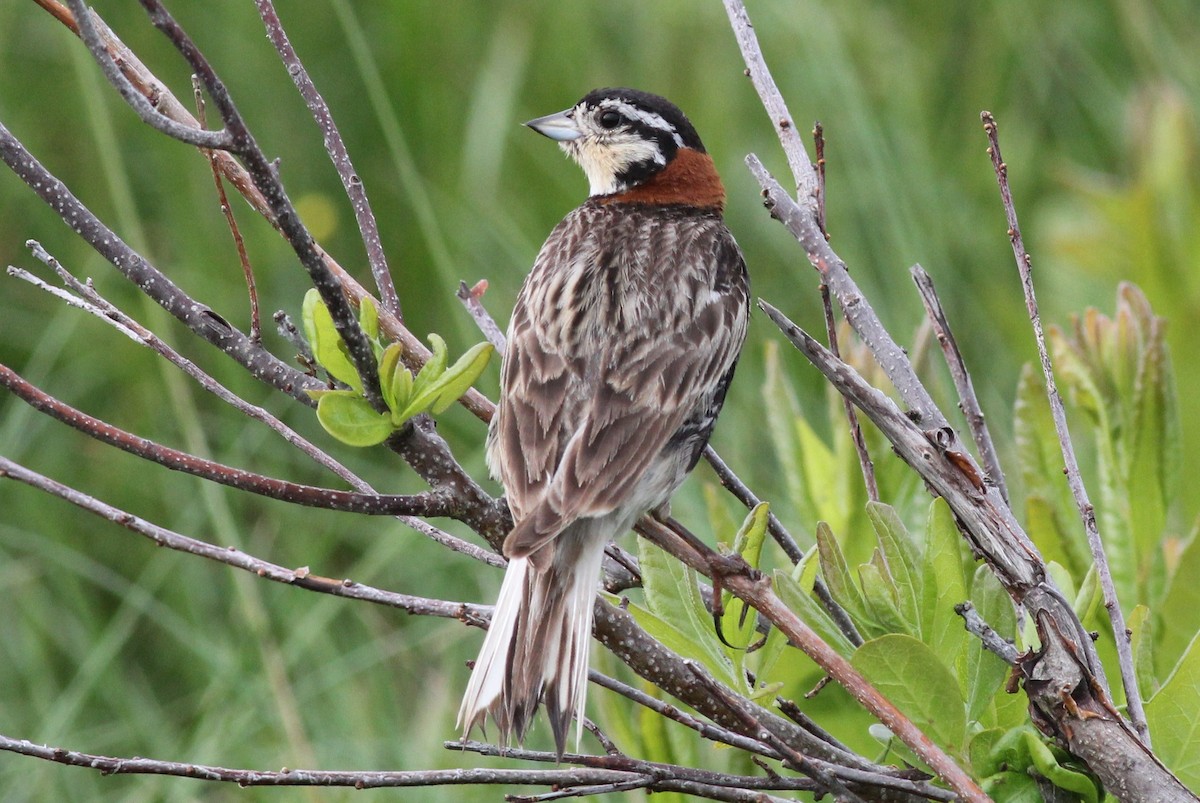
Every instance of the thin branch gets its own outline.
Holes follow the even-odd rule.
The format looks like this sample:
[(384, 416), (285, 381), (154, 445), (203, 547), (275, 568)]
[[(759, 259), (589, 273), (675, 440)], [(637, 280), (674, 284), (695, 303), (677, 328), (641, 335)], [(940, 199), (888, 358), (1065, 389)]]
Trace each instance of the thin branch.
[(767, 303), (759, 303), (791, 341), (841, 393), (848, 395), (892, 443), (898, 455), (914, 468), (934, 492), (946, 499), (960, 528), (975, 551), (985, 558), (1009, 593), (1033, 615), (1041, 648), (1020, 656), (1018, 663), (1030, 701), (1030, 714), (1040, 730), (1055, 737), (1088, 766), (1114, 795), (1123, 800), (1196, 801), (1195, 797), (1162, 765), (1116, 708), (1103, 682), (1103, 671), (1090, 637), (1068, 602), (1045, 574), (1042, 560), (999, 496), (976, 484), (964, 471), (962, 462), (949, 458), (942, 430), (921, 430), (883, 393), (869, 385), (854, 369), (833, 357), (822, 345)]
[(746, 74), (751, 80), (772, 123), (796, 182), (797, 197), (814, 199), (818, 189), (817, 177), (806, 151), (798, 128), (794, 124), (794, 120), (767, 66), (751, 22), (741, 0), (724, 0), (725, 9), (747, 67)]
[[(28, 241), (34, 256), (56, 272), (65, 284), (81, 297), (71, 296), (16, 268), (9, 268), (10, 274), (23, 279), (90, 313), (129, 337), (136, 343), (150, 348), (193, 379), (204, 389), (245, 415), (266, 425), (303, 453), (344, 480), (361, 493), (375, 495), (375, 490), (366, 482), (263, 408), (250, 404), (226, 388), (98, 293), (90, 283), (81, 282), (70, 273), (36, 241)], [(444, 531), (421, 519), (407, 515), (396, 515), (397, 520), (441, 545), (490, 565), (503, 566), (503, 561), (497, 555)]]
[(980, 639), (983, 647), (994, 654), (1010, 666), (1015, 665), (1018, 659), (1018, 651), (1011, 641), (1001, 636), (983, 619), (970, 601), (965, 601), (954, 606), (955, 612), (964, 619), (964, 628), (970, 633)]
[[(94, 11), (92, 19), (104, 44), (114, 61), (135, 88), (145, 97), (151, 99), (162, 114), (189, 127), (198, 129), (201, 125), (187, 109), (120, 40)], [(282, 235), (283, 231), (272, 207), (245, 167), (224, 150), (214, 154), (223, 175), (248, 203)], [(421, 368), (431, 355), (429, 348), (410, 332), (398, 318), (378, 304), (381, 331), (392, 340), (403, 344), (402, 362), (414, 372)], [(330, 255), (317, 245), (318, 255), (341, 284), (343, 291), (356, 305), (373, 296)], [(481, 421), (489, 421), (495, 405), (472, 387), (459, 402)], [(77, 35), (79, 31), (72, 14), (56, 0), (36, 0), (39, 4)]]
[[(702, 453), (723, 486), (748, 509), (756, 507), (761, 501), (709, 444)], [(829, 592), (823, 578), (816, 577), (814, 591), (838, 628), (856, 647), (864, 640), (848, 614)], [(803, 558), (803, 551), (775, 514), (768, 511), (768, 531), (794, 565)]]
[(133, 86), (114, 61), (103, 41), (83, 0), (66, 0), (76, 22), (78, 33), (88, 48), (105, 77), (143, 121), (157, 130), (179, 141), (202, 148), (228, 150), (233, 147), (234, 138), (227, 128), (217, 131), (205, 130), (180, 123), (161, 114), (147, 98)]
[[(739, 571), (730, 564), (730, 556), (722, 556), (706, 548), (707, 554), (696, 551), (678, 533), (680, 526), (674, 521), (670, 527), (650, 517), (643, 517), (638, 524), (638, 531), (697, 571), (709, 576), (719, 573), (724, 586), (764, 615), (796, 646), (803, 651), (906, 744), (965, 800), (988, 801), (987, 797), (970, 776), (876, 689), (842, 656), (825, 642), (771, 591), (769, 579), (745, 570)], [(813, 739), (827, 751), (829, 744)], [(810, 756), (814, 755), (809, 751), (801, 751)]]
[[(267, 201), (282, 232), (303, 265), (329, 311), (336, 328), (362, 381), (364, 395), (373, 408), (382, 413), (387, 409), (379, 388), (378, 368), (373, 347), (362, 330), (335, 274), (328, 268), (311, 235), (300, 219), (273, 166), (259, 147), (232, 99), (227, 88), (194, 42), (158, 0), (140, 0), (154, 26), (162, 32), (199, 77), (233, 140), (223, 148), (237, 154), (243, 161), (255, 185)], [(99, 50), (107, 58), (100, 40), (81, 26), (81, 34), (94, 54)], [(82, 11), (82, 0), (69, 0), (77, 18)]]
[(480, 626), (490, 618), (490, 608), (465, 603), (432, 599), (383, 590), (346, 579), (335, 579), (312, 574), (308, 567), (289, 569), (257, 558), (232, 547), (222, 547), (177, 533), (107, 504), (91, 496), (28, 469), (0, 455), (0, 479), (13, 479), (69, 502), (84, 510), (119, 525), (164, 547), (202, 557), (246, 571), (264, 579), (321, 593), (371, 602), (403, 610), (411, 614), (457, 619), (466, 623)]
[(1046, 391), (1064, 460), (1066, 476), (1087, 535), (1113, 632), (1130, 720), (1145, 745), (1150, 746), (1150, 736), (1133, 661), (1130, 634), (1127, 630), (1093, 508), (1084, 485), (1067, 424), (1063, 401), (1058, 390), (1044, 336), (1033, 283), (1031, 259), (1024, 246), (1007, 175), (1007, 167), (1001, 156), (996, 123), (990, 112), (985, 111), (980, 114), (989, 143), (988, 151), (998, 183), (1008, 225), (1008, 234), (1016, 261), (1046, 385)]
[(80, 411), (51, 396), (25, 380), (6, 365), (0, 364), (0, 385), (37, 410), (97, 440), (159, 465), (223, 485), (267, 497), (304, 506), (370, 515), (411, 515), (454, 518), (460, 505), (451, 495), (443, 492), (429, 492), (413, 495), (397, 495), (349, 492), (295, 483), (232, 467), (165, 446), (135, 435)]
[(481, 300), (488, 287), (487, 280), (481, 280), (472, 287), (468, 287), (465, 281), (461, 281), (455, 295), (463, 304), (488, 342), (494, 346), (499, 354), (504, 354), (506, 349), (506, 338), (494, 319), (483, 306)]
[(762, 742), (690, 715), (672, 705), (616, 679), (602, 674), (595, 670), (590, 670), (589, 679), (592, 683), (612, 691), (668, 719), (691, 729), (704, 738), (729, 745), (741, 750), (774, 759), (781, 759), (782, 755), (772, 747)]
[(210, 308), (192, 298), (132, 248), (83, 204), (66, 186), (43, 166), (4, 125), (0, 122), (0, 159), (68, 224), (72, 230), (147, 295), (197, 335), (227, 354), (256, 378), (309, 405), (314, 404), (304, 390), (321, 388), (322, 384), (289, 366), (264, 349)]
[(936, 291), (932, 279), (920, 264), (916, 264), (909, 270), (917, 286), (933, 329), (944, 356), (960, 399), (960, 405), (987, 476), (996, 487), (1006, 504), (1010, 501), (1002, 468), (971, 378)]
[[(878, 484), (873, 462), (868, 451), (860, 423), (852, 403), (842, 396), (843, 410), (847, 420), (851, 437), (859, 463), (869, 501), (877, 502), (880, 500)], [(828, 285), (823, 282), (820, 285), (820, 292), (828, 341), (831, 352), (840, 357), (836, 322)]]
[(241, 786), (306, 786), (371, 788), (464, 785), (468, 784), (566, 786), (616, 782), (634, 777), (630, 773), (599, 769), (532, 770), (520, 769), (458, 769), (411, 771), (336, 771), (285, 769), (275, 772), (166, 761), (139, 757), (121, 758), (84, 753), (0, 736), (0, 750), (11, 752), (66, 765), (92, 769), (106, 775), (141, 774), (163, 775), (237, 784)]
[[(201, 152), (208, 160), (221, 210), (233, 239), (246, 282), (251, 312), (250, 337), (253, 342), (261, 342), (262, 324), (256, 282), (245, 244), (225, 191), (215, 150), (200, 148)], [(196, 76), (192, 76), (194, 95), (198, 118), (203, 125), (205, 117), (205, 107), (202, 89)]]
[[(697, 679), (707, 687), (714, 696), (744, 722), (748, 728), (760, 729), (764, 740), (782, 754), (791, 766), (812, 779), (817, 785), (817, 797), (831, 792), (835, 799), (849, 803), (864, 803), (860, 797), (846, 788), (845, 784), (824, 767), (788, 745), (760, 724), (754, 714), (743, 707), (739, 698), (726, 692), (720, 685), (710, 681), (706, 673), (696, 672)], [(689, 668), (698, 669), (698, 665), (689, 661)]]
[(381, 307), (399, 320), (403, 320), (400, 303), (386, 259), (375, 216), (367, 197), (364, 184), (354, 168), (346, 147), (327, 104), (316, 88), (290, 42), (271, 0), (254, 0), (271, 41), (322, 133), (326, 150), (340, 178), (355, 215), (379, 296)]

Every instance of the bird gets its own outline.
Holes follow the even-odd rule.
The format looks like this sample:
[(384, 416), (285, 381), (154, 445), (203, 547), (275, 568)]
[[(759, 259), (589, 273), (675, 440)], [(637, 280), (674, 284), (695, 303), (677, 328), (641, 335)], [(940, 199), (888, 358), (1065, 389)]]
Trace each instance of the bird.
[(502, 545), (508, 563), (491, 622), (462, 701), (457, 722), (464, 736), (493, 718), (502, 744), (522, 743), (541, 703), (545, 704), (559, 759), (563, 756), (572, 717), (577, 721), (576, 750), (582, 733), (595, 598), (605, 547), (649, 511), (665, 517), (670, 497), (696, 464), (713, 431), (746, 336), (749, 314), (749, 279), (742, 252), (723, 219), (725, 192), (712, 160), (691, 122), (676, 105), (660, 96), (628, 88), (593, 89), (571, 108), (524, 124), (555, 142), (581, 167), (589, 183), (589, 197), (551, 230), (520, 290), (508, 328), (497, 411), (489, 427), (486, 453), (489, 470), (502, 485), (515, 524)]

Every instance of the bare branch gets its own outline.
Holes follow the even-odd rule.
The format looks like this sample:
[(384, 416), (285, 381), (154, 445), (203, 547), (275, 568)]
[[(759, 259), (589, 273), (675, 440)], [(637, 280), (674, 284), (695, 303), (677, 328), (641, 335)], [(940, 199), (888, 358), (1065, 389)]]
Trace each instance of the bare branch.
[(775, 759), (782, 759), (781, 754), (770, 746), (760, 741), (692, 716), (669, 704), (618, 680), (602, 674), (594, 670), (590, 670), (589, 679), (592, 683), (612, 691), (668, 719), (691, 729), (704, 738), (723, 743), (742, 750)]
[(960, 399), (960, 405), (988, 478), (996, 487), (1007, 505), (1009, 499), (1004, 474), (969, 373), (935, 289), (932, 279), (920, 264), (916, 264), (909, 270), (918, 288), (930, 322), (940, 345)]
[(83, 0), (66, 0), (75, 20), (79, 34), (106, 78), (144, 122), (165, 134), (182, 142), (202, 148), (228, 150), (233, 147), (234, 139), (228, 130), (211, 131), (179, 123), (160, 113), (144, 95), (135, 88), (118, 67), (106, 47)]
[(963, 618), (965, 629), (980, 639), (983, 647), (1011, 666), (1017, 662), (1018, 653), (1012, 642), (999, 635), (979, 614), (970, 600), (954, 605), (955, 612)]
[(346, 579), (339, 580), (312, 574), (308, 568), (288, 569), (254, 557), (232, 547), (225, 548), (168, 530), (26, 468), (0, 455), (0, 479), (13, 479), (67, 501), (81, 508), (149, 539), (160, 546), (202, 557), (246, 571), (264, 579), (330, 595), (367, 601), (403, 610), (411, 614), (457, 619), (466, 623), (481, 626), (490, 616), (490, 608), (464, 603), (432, 599), (382, 590)]
[[(230, 391), (104, 298), (88, 283), (80, 282), (38, 243), (29, 241), (35, 257), (54, 270), (69, 288), (78, 293), (81, 299), (49, 286), (20, 269), (10, 268), (8, 273), (23, 279), (92, 314), (140, 344), (152, 349), (183, 371), (203, 388), (245, 415), (268, 426), (303, 453), (347, 482), (362, 494), (377, 495), (370, 485), (263, 408), (248, 403)], [(453, 550), (494, 566), (503, 566), (503, 560), (497, 555), (442, 530), (414, 516), (396, 515), (397, 519), (412, 529)]]
[[(261, 342), (262, 324), (256, 282), (244, 241), (227, 197), (221, 177), (221, 172), (215, 151), (201, 148), (201, 153), (205, 155), (209, 163), (221, 211), (224, 216), (234, 242), (247, 286), (251, 311), (250, 337), (253, 342)], [(203, 124), (205, 116), (205, 109), (203, 93), (197, 77), (192, 75), (194, 95), (198, 117)]]
[[(387, 410), (379, 388), (378, 368), (372, 346), (363, 332), (336, 276), (326, 264), (311, 235), (300, 219), (273, 166), (259, 147), (236, 107), (225, 85), (192, 40), (158, 0), (140, 0), (152, 24), (163, 33), (199, 77), (233, 140), (224, 148), (237, 154), (243, 161), (255, 185), (271, 209), (279, 228), (295, 252), (329, 311), (338, 333), (346, 345), (348, 354), (362, 380), (364, 396), (378, 412)], [(81, 34), (94, 54), (104, 49), (98, 40), (88, 42), (88, 30), (81, 25)], [(82, 0), (70, 0), (77, 19), (82, 11)]]
[(353, 209), (379, 295), (381, 307), (399, 320), (403, 321), (400, 303), (384, 253), (375, 216), (367, 197), (364, 184), (354, 168), (348, 152), (327, 104), (316, 88), (290, 42), (271, 0), (254, 0), (270, 39), (323, 135), (325, 147), (342, 183)]
[(394, 515), (456, 517), (461, 506), (449, 493), (429, 492), (413, 495), (396, 495), (348, 492), (299, 484), (228, 466), (141, 438), (71, 407), (27, 382), (8, 366), (0, 364), (0, 385), (37, 410), (93, 438), (165, 467), (262, 496), (305, 506), (371, 515)]
[(460, 281), (456, 296), (463, 304), (488, 342), (494, 346), (499, 354), (504, 354), (506, 347), (506, 337), (490, 314), (483, 306), (481, 300), (488, 287), (487, 280), (481, 280), (472, 287), (468, 287), (465, 281)]
[(283, 363), (207, 306), (192, 298), (127, 244), (123, 239), (101, 221), (59, 180), (52, 174), (0, 122), (0, 158), (86, 242), (146, 294), (194, 333), (224, 352), (262, 381), (307, 404), (313, 403), (304, 390), (322, 388), (320, 383)]
[(1032, 262), (1024, 246), (1007, 176), (1007, 167), (1001, 156), (996, 123), (990, 112), (985, 111), (980, 114), (989, 143), (988, 151), (998, 182), (1008, 225), (1008, 234), (1016, 261), (1046, 385), (1046, 391), (1064, 460), (1066, 476), (1084, 526), (1097, 570), (1117, 649), (1121, 676), (1131, 722), (1144, 743), (1150, 746), (1150, 737), (1133, 661), (1130, 633), (1127, 629), (1099, 531), (1094, 510), (1084, 485), (1067, 424), (1062, 397), (1058, 390), (1044, 336), (1032, 276)]
[(1030, 712), (1037, 727), (1058, 739), (1090, 768), (1119, 799), (1192, 801), (1196, 798), (1163, 766), (1116, 709), (1103, 682), (1103, 671), (1089, 636), (1068, 602), (1045, 574), (1041, 558), (998, 495), (964, 472), (965, 455), (951, 460), (942, 430), (920, 430), (893, 402), (769, 304), (759, 303), (802, 353), (885, 434), (901, 458), (917, 471), (933, 491), (945, 498), (965, 536), (976, 551), (986, 559), (1011, 595), (1034, 615), (1042, 649), (1022, 656), (1018, 662), (1031, 703)]
[(284, 769), (277, 772), (231, 768), (142, 758), (120, 758), (83, 753), (0, 736), (0, 750), (16, 753), (62, 764), (93, 769), (107, 775), (130, 774), (164, 775), (237, 784), (241, 786), (306, 786), (370, 788), (464, 785), (471, 784), (506, 785), (572, 786), (624, 781), (634, 777), (631, 773), (602, 769), (544, 770), (486, 769), (459, 769), (412, 771), (335, 771)]
[[(643, 517), (638, 523), (638, 531), (697, 571), (709, 576), (719, 572), (724, 586), (764, 615), (788, 637), (789, 641), (803, 651), (907, 745), (965, 800), (986, 801), (987, 797), (969, 775), (866, 680), (848, 661), (825, 642), (771, 591), (769, 580), (753, 572), (728, 567), (728, 557), (711, 552), (703, 554), (693, 550), (676, 531), (680, 527), (675, 522), (669, 527), (650, 517)], [(800, 731), (828, 751), (830, 745)], [(802, 750), (808, 757), (815, 755), (811, 750)]]

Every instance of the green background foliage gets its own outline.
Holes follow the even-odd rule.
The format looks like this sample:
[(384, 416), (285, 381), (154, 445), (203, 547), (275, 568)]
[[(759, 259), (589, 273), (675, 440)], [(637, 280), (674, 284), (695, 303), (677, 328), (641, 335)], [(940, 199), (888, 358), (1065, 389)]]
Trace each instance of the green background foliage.
[[(829, 138), (828, 220), (834, 244), (900, 341), (909, 342), (922, 314), (906, 268), (919, 260), (936, 279), (1020, 500), (1039, 473), (1017, 470), (1012, 414), (1022, 366), (1034, 353), (977, 112), (996, 113), (1047, 322), (1063, 323), (1090, 304), (1111, 314), (1119, 280), (1138, 282), (1167, 328), (1180, 404), (1182, 477), (1200, 470), (1200, 327), (1200, 169), (1200, 20), (1191, 1), (850, 3), (751, 2), (749, 11), (799, 127), (820, 118)], [(332, 108), (374, 205), (411, 330), (440, 333), (458, 355), (480, 338), (452, 293), (459, 279), (490, 281), (485, 303), (502, 323), (543, 236), (585, 193), (585, 180), (550, 144), (518, 123), (565, 107), (594, 86), (624, 84), (666, 94), (691, 116), (728, 184), (730, 224), (746, 253), (756, 292), (811, 329), (821, 328), (815, 277), (788, 235), (765, 215), (741, 157), (756, 151), (786, 184), (784, 162), (748, 80), (719, 2), (356, 2), (279, 2), (291, 39)], [(96, 752), (254, 767), (429, 768), (476, 762), (442, 750), (479, 632), (274, 585), (198, 559), (168, 552), (26, 488), (0, 483), (0, 578), (7, 609), (0, 631), (1, 710), (6, 734)], [(248, 320), (244, 286), (204, 161), (191, 149), (150, 132), (119, 102), (73, 37), (30, 2), (0, 3), (0, 119), (108, 223), (194, 295), (240, 327)], [(0, 398), (0, 453), (163, 525), (279, 562), (428, 596), (492, 601), (500, 574), (444, 552), (393, 522), (295, 509), (175, 475), (85, 439), (8, 398)], [(0, 278), (0, 360), (69, 403), (151, 439), (295, 481), (330, 482), (295, 452), (198, 390), (111, 330), (12, 278)], [(829, 521), (852, 569), (870, 561), (877, 533), (819, 378), (757, 317), (715, 444), (807, 546), (815, 543), (817, 520)], [(345, 265), (367, 279), (353, 218), (307, 114), (267, 42), (250, 1), (169, 4), (216, 65), (320, 242)], [(226, 383), (332, 450), (382, 490), (406, 492), (420, 487), (392, 455), (340, 446), (324, 435), (310, 409), (271, 394), (147, 303), (8, 172), (0, 173), (0, 264), (35, 265), (22, 243), (31, 237)], [(1170, 674), (1180, 654), (1196, 655), (1196, 583), (1170, 582), (1162, 564), (1200, 565), (1200, 547), (1178, 553), (1200, 506), (1185, 490), (1171, 508), (1124, 512), (1164, 530), (1126, 536), (1127, 552), (1150, 567), (1125, 581), (1153, 609), (1147, 621), (1154, 714), (1194, 710), (1196, 662)], [(189, 799), (235, 793), (168, 778), (113, 778), (0, 755), (0, 795), (10, 799)], [(234, 199), (267, 312), (283, 308), (298, 318), (307, 281), (282, 240)], [(624, 708), (597, 692), (592, 705), (619, 742), (650, 757), (720, 766), (727, 758), (656, 719), (633, 724)], [(883, 492), (929, 560), (955, 563), (931, 523), (920, 486), (875, 442)], [(189, 95), (186, 70), (130, 0), (96, 3), (124, 40), (183, 98)], [(701, 468), (674, 506), (697, 529), (730, 540), (744, 514), (705, 490), (712, 478)], [(805, 708), (850, 745), (870, 752), (869, 719), (831, 686)], [(483, 478), (482, 425), (453, 408), (440, 423), (465, 464)], [(1094, 494), (1111, 484), (1101, 439), (1079, 438)], [(1064, 500), (1061, 487), (1043, 483), (1025, 514), (1048, 521)], [(960, 650), (964, 672), (972, 660), (948, 622), (929, 619), (924, 632)], [(1066, 536), (1056, 559), (1084, 584), (1077, 544)], [(786, 691), (804, 692), (819, 677), (808, 665)], [(1134, 448), (1117, 465), (1165, 459)], [(927, 361), (935, 389), (949, 385), (937, 360)], [(1157, 605), (1191, 615), (1163, 625)], [(413, 790), (409, 799), (442, 799), (445, 792)], [(480, 387), (494, 393), (497, 373), (489, 368)], [(768, 548), (764, 568), (783, 566)], [(276, 354), (290, 348), (268, 332)], [(1072, 422), (1089, 434), (1086, 412)]]

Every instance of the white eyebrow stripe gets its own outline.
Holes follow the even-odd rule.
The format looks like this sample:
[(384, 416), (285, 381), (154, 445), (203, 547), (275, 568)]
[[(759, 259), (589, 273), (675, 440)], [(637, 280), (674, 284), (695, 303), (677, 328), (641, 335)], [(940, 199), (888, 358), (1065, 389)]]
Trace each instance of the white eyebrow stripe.
[(673, 126), (657, 113), (647, 111), (624, 101), (608, 99), (601, 102), (600, 107), (605, 108), (612, 108), (628, 119), (641, 123), (649, 127), (671, 133), (677, 147), (684, 147), (682, 138)]

